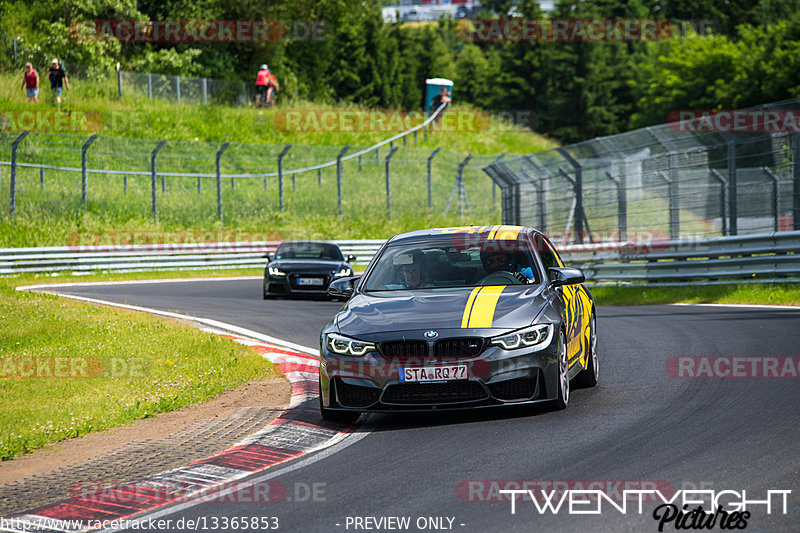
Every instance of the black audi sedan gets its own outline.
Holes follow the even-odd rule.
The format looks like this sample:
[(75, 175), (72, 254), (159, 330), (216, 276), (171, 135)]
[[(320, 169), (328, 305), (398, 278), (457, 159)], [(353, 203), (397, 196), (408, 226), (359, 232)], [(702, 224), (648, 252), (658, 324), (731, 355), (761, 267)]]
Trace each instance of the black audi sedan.
[(328, 286), (332, 280), (353, 275), (353, 270), (349, 262), (355, 260), (355, 256), (344, 257), (340, 248), (334, 243), (315, 241), (288, 241), (281, 244), (267, 266), (264, 273), (263, 298), (267, 299), (274, 296), (307, 295), (327, 295)]

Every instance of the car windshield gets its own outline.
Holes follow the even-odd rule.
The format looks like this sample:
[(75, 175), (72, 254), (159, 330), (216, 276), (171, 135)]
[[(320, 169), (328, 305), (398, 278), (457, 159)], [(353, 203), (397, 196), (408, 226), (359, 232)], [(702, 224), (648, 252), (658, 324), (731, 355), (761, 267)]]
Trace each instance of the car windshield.
[(400, 243), (386, 247), (362, 285), (366, 291), (381, 291), (467, 287), (486, 285), (522, 285), (540, 282), (530, 250), (523, 240), (482, 240), (456, 239), (450, 237), (424, 242)]
[(343, 255), (337, 245), (325, 243), (312, 243), (304, 242), (302, 243), (285, 243), (280, 246), (275, 255), (275, 260), (298, 259), (312, 259), (323, 260), (344, 261)]

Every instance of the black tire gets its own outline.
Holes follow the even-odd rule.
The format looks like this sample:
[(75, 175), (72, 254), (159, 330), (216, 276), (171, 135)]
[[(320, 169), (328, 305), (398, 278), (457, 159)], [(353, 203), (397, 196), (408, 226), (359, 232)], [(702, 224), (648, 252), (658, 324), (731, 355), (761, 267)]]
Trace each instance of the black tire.
[(565, 336), (564, 332), (560, 330), (559, 335), (558, 354), (559, 376), (557, 390), (557, 398), (553, 400), (552, 405), (554, 410), (562, 410), (566, 408), (569, 401), (570, 391), (569, 368)]
[(356, 421), (360, 417), (361, 413), (357, 411), (340, 411), (323, 408), (321, 383), (319, 386), (319, 406), (321, 415), (324, 420), (344, 424), (350, 424)]
[(597, 339), (596, 318), (593, 312), (590, 319), (590, 324), (589, 357), (587, 361), (587, 367), (578, 374), (574, 380), (576, 385), (583, 388), (588, 388), (596, 386), (598, 382), (599, 372), (599, 363), (597, 355)]

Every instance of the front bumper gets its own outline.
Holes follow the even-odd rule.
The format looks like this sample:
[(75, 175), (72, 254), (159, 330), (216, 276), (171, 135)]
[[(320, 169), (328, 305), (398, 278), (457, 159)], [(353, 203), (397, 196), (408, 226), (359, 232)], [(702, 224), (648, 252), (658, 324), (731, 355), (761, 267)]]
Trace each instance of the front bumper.
[[(557, 349), (558, 335), (553, 335), (550, 345), (533, 353), (529, 349), (505, 350), (496, 346), (488, 346), (476, 357), (440, 357), (392, 358), (375, 351), (360, 357), (344, 356), (330, 352), (325, 344), (321, 342), (320, 375), (321, 404), (327, 409), (381, 412), (444, 410), (527, 404), (556, 399), (558, 380)], [(467, 379), (447, 381), (406, 382), (400, 381), (400, 369), (408, 367), (431, 367), (467, 365)]]
[[(271, 295), (327, 295), (327, 290), (332, 278), (331, 274), (315, 273), (291, 273), (284, 276), (274, 276), (267, 274), (264, 279), (264, 293)], [(305, 279), (319, 280), (321, 284), (311, 285), (301, 285), (299, 281)]]

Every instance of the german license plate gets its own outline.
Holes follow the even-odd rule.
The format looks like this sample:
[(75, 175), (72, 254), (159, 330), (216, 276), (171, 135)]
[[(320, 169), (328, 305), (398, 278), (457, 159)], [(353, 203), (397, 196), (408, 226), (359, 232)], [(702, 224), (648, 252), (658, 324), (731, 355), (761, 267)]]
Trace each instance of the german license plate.
[(438, 381), (461, 380), (468, 378), (466, 365), (450, 365), (446, 366), (420, 367), (399, 368), (399, 382), (419, 382)]
[(321, 286), (325, 283), (322, 278), (298, 278), (296, 281), (297, 285), (310, 286)]

